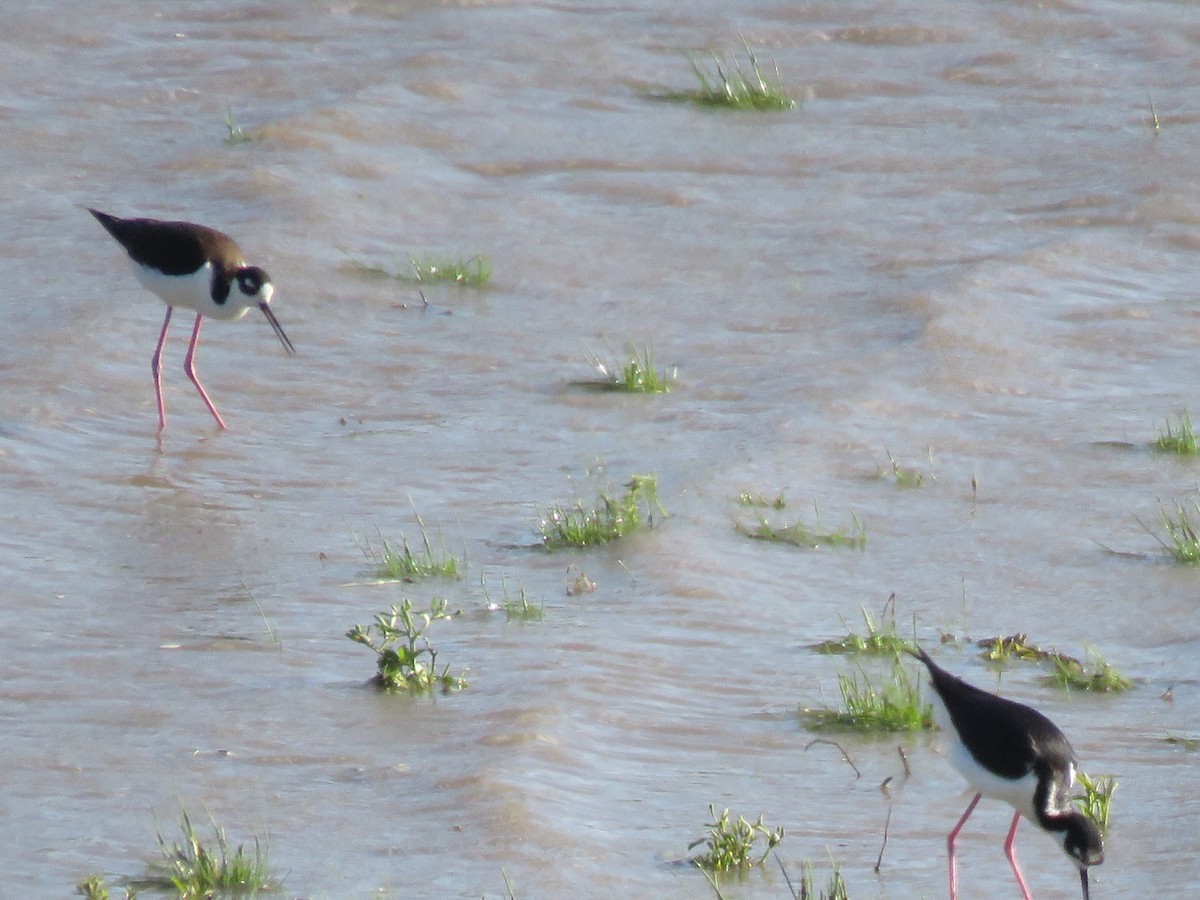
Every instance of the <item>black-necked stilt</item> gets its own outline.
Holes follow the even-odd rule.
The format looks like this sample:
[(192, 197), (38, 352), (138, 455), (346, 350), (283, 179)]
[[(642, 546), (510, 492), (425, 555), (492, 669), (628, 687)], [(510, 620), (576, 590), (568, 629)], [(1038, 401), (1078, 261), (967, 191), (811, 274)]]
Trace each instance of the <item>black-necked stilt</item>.
[(240, 319), (253, 305), (261, 309), (287, 352), (294, 353), (294, 348), (269, 306), (274, 290), (267, 273), (261, 268), (246, 265), (239, 247), (228, 235), (207, 227), (185, 222), (137, 218), (120, 218), (92, 209), (88, 209), (111, 236), (124, 247), (134, 264), (135, 275), (142, 284), (167, 304), (167, 312), (152, 362), (160, 432), (165, 428), (166, 421), (161, 382), (162, 354), (174, 306), (182, 306), (197, 313), (184, 365), (185, 371), (219, 426), (224, 430), (225, 424), (196, 375), (193, 361), (204, 316), (227, 320)]
[(1089, 897), (1088, 868), (1103, 861), (1102, 838), (1096, 826), (1072, 806), (1069, 792), (1074, 782), (1076, 756), (1065, 735), (1045, 716), (1032, 708), (974, 687), (937, 666), (924, 650), (918, 649), (915, 655), (927, 666), (934, 690), (934, 719), (951, 743), (949, 760), (977, 793), (947, 838), (951, 900), (956, 898), (955, 840), (982, 796), (1002, 800), (1016, 809), (1004, 848), (1025, 900), (1032, 899), (1015, 857), (1014, 841), (1022, 815), (1055, 838), (1079, 869), (1084, 899)]

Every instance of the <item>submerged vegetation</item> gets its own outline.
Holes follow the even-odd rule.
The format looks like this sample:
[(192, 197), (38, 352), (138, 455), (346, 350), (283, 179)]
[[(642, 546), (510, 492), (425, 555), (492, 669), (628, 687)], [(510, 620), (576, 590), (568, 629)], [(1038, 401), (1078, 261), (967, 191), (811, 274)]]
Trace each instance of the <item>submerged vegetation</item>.
[(891, 732), (928, 729), (932, 727), (932, 713), (930, 705), (921, 703), (919, 685), (897, 657), (886, 682), (877, 687), (860, 667), (858, 674), (848, 676), (839, 672), (838, 680), (844, 708), (838, 710), (823, 708), (802, 708), (802, 716), (811, 730), (877, 731)]
[(448, 665), (437, 671), (437, 653), (426, 634), (433, 622), (452, 619), (461, 612), (448, 612), (448, 602), (440, 597), (432, 599), (428, 609), (414, 610), (410, 601), (406, 597), (399, 606), (393, 604), (388, 611), (377, 614), (373, 623), (367, 626), (356, 625), (346, 632), (346, 637), (371, 649), (377, 656), (377, 672), (370, 681), (381, 690), (394, 692), (405, 691), (415, 694), (429, 693), (437, 687), (444, 693), (459, 691), (467, 686), (466, 678), (451, 674)]
[(1200, 736), (1196, 737), (1169, 734), (1162, 740), (1168, 744), (1181, 747), (1188, 751), (1195, 751), (1200, 750)]
[(799, 519), (790, 524), (775, 524), (760, 513), (757, 525), (750, 526), (740, 522), (735, 523), (735, 530), (752, 539), (816, 549), (826, 546), (861, 549), (865, 547), (867, 538), (865, 526), (852, 511), (851, 515), (852, 523), (832, 530), (827, 530), (822, 526), (818, 509), (815, 524), (810, 525)]
[(501, 583), (503, 595), (500, 603), (492, 600), (485, 581), (481, 578), (481, 586), (488, 610), (493, 612), (502, 610), (505, 614), (507, 620), (532, 621), (540, 621), (544, 615), (544, 608), (542, 603), (535, 604), (531, 603), (524, 587), (519, 585), (516, 596), (510, 595), (507, 583), (502, 577)]
[(657, 475), (634, 475), (625, 485), (625, 492), (619, 496), (614, 495), (611, 487), (598, 492), (596, 506), (585, 506), (581, 500), (570, 506), (556, 505), (543, 515), (540, 525), (543, 545), (548, 549), (583, 548), (612, 541), (630, 534), (643, 527), (653, 527), (655, 510), (664, 518), (667, 512), (659, 501), (657, 493)]
[(231, 104), (227, 109), (225, 123), (228, 134), (224, 142), (231, 144), (247, 143), (262, 139), (263, 135), (261, 128), (247, 133), (235, 120)]
[(773, 79), (767, 76), (753, 51), (743, 39), (748, 65), (744, 66), (735, 56), (725, 60), (713, 52), (711, 66), (701, 63), (694, 54), (688, 58), (698, 84), (694, 89), (661, 92), (656, 95), (659, 99), (740, 110), (777, 111), (790, 110), (796, 106), (796, 100), (784, 88), (777, 64), (772, 64), (774, 71)]
[(917, 467), (901, 466), (888, 449), (884, 448), (889, 462), (888, 468), (878, 467), (877, 477), (884, 479), (890, 479), (897, 488), (916, 488), (922, 486), (927, 478), (932, 481), (937, 480), (934, 471), (934, 464), (931, 447), (927, 450), (931, 469), (927, 474)]
[(484, 287), (490, 282), (491, 266), (487, 256), (478, 254), (468, 258), (410, 258), (408, 270), (394, 272), (379, 266), (353, 261), (342, 266), (342, 271), (355, 276), (372, 279), (389, 279), (412, 284), (445, 284), (476, 288)]
[(755, 508), (782, 510), (786, 507), (786, 499), (781, 491), (774, 499), (769, 499), (760, 492), (742, 491), (736, 496), (736, 501), (739, 506)]
[[(733, 821), (727, 808), (718, 816), (714, 805), (710, 803), (709, 808), (712, 821), (707, 834), (688, 845), (689, 851), (703, 844), (705, 848), (704, 852), (692, 857), (692, 862), (700, 868), (712, 873), (720, 873), (746, 869), (762, 863), (770, 852), (781, 842), (784, 836), (784, 828), (770, 829), (765, 825), (761, 814), (753, 823), (740, 816)], [(755, 848), (761, 842), (761, 850)]]

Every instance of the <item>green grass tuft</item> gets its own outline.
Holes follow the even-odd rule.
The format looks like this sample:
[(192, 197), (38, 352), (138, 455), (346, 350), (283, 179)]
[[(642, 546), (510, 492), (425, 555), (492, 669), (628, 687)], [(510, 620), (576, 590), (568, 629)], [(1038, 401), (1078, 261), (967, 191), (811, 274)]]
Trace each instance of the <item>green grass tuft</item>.
[(378, 550), (369, 544), (358, 542), (361, 550), (373, 564), (373, 575), (379, 580), (385, 582), (410, 582), (430, 578), (446, 578), (453, 579), (459, 577), (462, 566), (458, 558), (447, 552), (444, 546), (435, 552), (422, 517), (416, 516), (422, 539), (422, 548), (414, 552), (405, 536), (401, 534), (401, 545), (397, 547), (380, 537), (380, 546)]
[(1188, 412), (1184, 409), (1179, 415), (1177, 420), (1173, 423), (1169, 414), (1166, 419), (1166, 431), (1159, 436), (1154, 445), (1158, 451), (1186, 456), (1194, 456), (1200, 454), (1200, 443), (1195, 432)]
[[(77, 892), (87, 900), (109, 900), (110, 893), (102, 875), (91, 875), (79, 881), (76, 886)], [(127, 897), (132, 895), (127, 889)]]
[(1102, 658), (1098, 651), (1089, 650), (1090, 664), (1086, 665), (1078, 660), (1058, 654), (1052, 658), (1055, 671), (1047, 677), (1050, 682), (1063, 689), (1103, 693), (1113, 693), (1122, 692), (1132, 689), (1134, 683), (1118, 671)]
[(704, 106), (741, 110), (780, 111), (790, 110), (796, 106), (796, 100), (784, 89), (778, 66), (773, 63), (774, 75), (773, 80), (765, 74), (754, 53), (743, 39), (748, 62), (747, 68), (735, 57), (725, 60), (713, 53), (711, 66), (702, 63), (693, 54), (688, 59), (699, 85), (694, 89), (663, 92), (657, 95), (661, 99), (677, 102), (689, 102)]
[(181, 823), (182, 841), (168, 841), (159, 833), (158, 840), (164, 859), (160, 865), (164, 872), (142, 882), (146, 887), (157, 888), (172, 887), (182, 900), (205, 900), (216, 895), (239, 897), (252, 896), (271, 889), (274, 885), (267, 862), (267, 852), (256, 836), (252, 852), (241, 843), (232, 851), (224, 830), (213, 823), (213, 842), (206, 844), (200, 837), (184, 809)]
[(399, 606), (393, 604), (388, 611), (377, 614), (373, 623), (368, 626), (356, 625), (346, 632), (346, 637), (371, 649), (377, 656), (377, 671), (371, 682), (382, 690), (393, 692), (404, 691), (415, 694), (431, 693), (437, 687), (445, 694), (465, 689), (468, 683), (464, 677), (451, 675), (448, 664), (439, 672), (437, 668), (437, 652), (425, 634), (434, 621), (453, 619), (461, 611), (449, 612), (446, 599), (433, 598), (428, 609), (414, 610), (406, 597)]
[[(713, 822), (708, 827), (708, 834), (692, 842), (688, 847), (689, 851), (703, 844), (706, 848), (704, 852), (692, 857), (692, 862), (704, 871), (717, 873), (748, 869), (763, 862), (767, 856), (784, 838), (783, 827), (772, 830), (764, 824), (762, 814), (752, 823), (739, 816), (734, 822), (730, 817), (730, 812), (726, 808), (718, 817), (714, 805), (710, 803), (709, 808)], [(761, 841), (764, 846), (760, 853), (755, 846)]]
[(868, 732), (881, 731), (890, 732), (932, 729), (932, 714), (930, 706), (921, 702), (918, 682), (910, 675), (897, 656), (888, 681), (880, 687), (876, 687), (860, 666), (863, 682), (860, 686), (858, 675), (849, 676), (839, 673), (838, 680), (844, 709), (802, 708), (803, 717), (811, 730), (834, 730)]
[(822, 527), (818, 511), (816, 524), (812, 526), (798, 519), (792, 524), (775, 524), (760, 514), (757, 526), (748, 526), (740, 522), (735, 523), (735, 530), (752, 539), (816, 549), (826, 546), (864, 549), (867, 539), (865, 525), (851, 512), (852, 523), (830, 531)]
[(930, 467), (928, 474), (915, 467), (901, 466), (895, 459), (887, 448), (884, 449), (889, 461), (889, 469), (879, 468), (877, 474), (879, 478), (890, 478), (897, 488), (906, 489), (917, 488), (923, 485), (927, 477), (930, 481), (937, 481), (934, 472), (934, 464), (931, 447), (928, 451)]
[[(897, 629), (893, 594), (889, 600), (891, 614), (877, 627), (864, 606), (861, 611), (867, 630), (866, 636), (850, 632), (843, 638), (827, 640), (812, 646), (819, 652), (834, 654), (842, 654), (855, 653), (879, 656), (898, 656), (902, 653), (913, 653), (916, 649), (916, 643), (899, 636)], [(886, 606), (884, 616), (888, 616)]]
[(736, 501), (739, 506), (756, 508), (782, 510), (786, 507), (786, 499), (781, 491), (774, 499), (769, 499), (759, 492), (742, 491), (737, 496)]
[(555, 505), (543, 516), (540, 523), (543, 545), (546, 549), (583, 548), (604, 543), (626, 536), (643, 527), (653, 527), (656, 509), (663, 517), (667, 514), (657, 497), (657, 475), (634, 475), (625, 486), (625, 493), (619, 497), (613, 495), (611, 489), (599, 491), (596, 506), (586, 508), (580, 500), (573, 506)]
[[(848, 891), (843, 877), (837, 864), (833, 863), (830, 879), (825, 888), (817, 889), (814, 879), (813, 866), (811, 862), (803, 862), (800, 883), (798, 891), (793, 890), (793, 897), (797, 900), (848, 900)], [(785, 869), (785, 879), (787, 874)]]
[[(1174, 515), (1160, 503), (1159, 510), (1160, 522), (1166, 535), (1165, 539), (1147, 527), (1147, 531), (1156, 539), (1170, 558), (1177, 563), (1189, 565), (1200, 564), (1200, 536), (1192, 519), (1192, 514), (1182, 502), (1174, 501)], [(1193, 501), (1194, 508), (1200, 513), (1200, 503)]]
[(581, 382), (583, 386), (624, 393), (669, 393), (678, 373), (673, 369), (669, 372), (656, 369), (650, 349), (644, 347), (640, 354), (633, 345), (628, 345), (625, 357), (618, 359), (610, 352), (611, 361), (602, 360), (598, 355), (589, 354), (588, 360), (601, 376), (599, 381)]
[(1114, 776), (1104, 775), (1093, 778), (1079, 770), (1076, 777), (1083, 790), (1081, 794), (1076, 795), (1073, 799), (1084, 816), (1093, 822), (1103, 835), (1108, 833), (1112, 797), (1118, 785)]
[(488, 610), (493, 612), (503, 610), (508, 621), (516, 620), (523, 621), (541, 621), (544, 615), (544, 606), (540, 603), (536, 604), (531, 603), (523, 586), (519, 586), (516, 597), (510, 595), (506, 581), (502, 578), (503, 597), (501, 602), (493, 602), (489, 593), (485, 582), (481, 578), (481, 584)]

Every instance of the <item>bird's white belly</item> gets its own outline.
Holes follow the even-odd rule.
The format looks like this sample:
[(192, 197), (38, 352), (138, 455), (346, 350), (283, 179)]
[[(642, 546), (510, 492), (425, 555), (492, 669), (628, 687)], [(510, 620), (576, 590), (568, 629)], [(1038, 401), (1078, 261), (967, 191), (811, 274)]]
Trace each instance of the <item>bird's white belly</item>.
[(1021, 778), (1014, 780), (992, 774), (977, 763), (963, 744), (955, 738), (955, 731), (949, 713), (937, 692), (933, 690), (931, 700), (934, 721), (942, 733), (944, 744), (948, 746), (947, 757), (951, 764), (976, 791), (986, 797), (1007, 803), (1031, 821), (1037, 822), (1032, 803), (1037, 778), (1032, 772)]
[[(187, 308), (205, 316), (217, 319), (239, 319), (247, 313), (248, 307), (230, 302), (220, 305), (214, 302), (211, 295), (213, 268), (211, 263), (207, 263), (191, 275), (181, 276), (168, 276), (154, 269), (134, 263), (134, 272), (139, 282), (169, 306)], [(235, 283), (230, 291), (238, 290)]]
[(971, 786), (976, 791), (985, 797), (1005, 802), (1021, 813), (1027, 820), (1038, 822), (1032, 804), (1037, 780), (1032, 772), (1018, 779), (1008, 779), (992, 774), (977, 764), (960, 742), (952, 742), (948, 755), (949, 761)]

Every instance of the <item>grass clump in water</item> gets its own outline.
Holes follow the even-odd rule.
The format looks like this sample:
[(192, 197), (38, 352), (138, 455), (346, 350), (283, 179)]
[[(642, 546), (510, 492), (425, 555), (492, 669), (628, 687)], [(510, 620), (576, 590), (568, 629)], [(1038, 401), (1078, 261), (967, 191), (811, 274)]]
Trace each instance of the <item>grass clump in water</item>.
[[(87, 900), (110, 900), (110, 895), (108, 887), (103, 877), (99, 875), (91, 875), (79, 881), (76, 885), (77, 892)], [(129, 886), (126, 890), (126, 898), (136, 897), (136, 888)]]
[(736, 501), (739, 506), (753, 508), (783, 510), (786, 506), (786, 500), (782, 491), (773, 499), (769, 499), (760, 492), (741, 491), (736, 497)]
[(1113, 776), (1104, 775), (1093, 778), (1081, 771), (1076, 773), (1078, 781), (1084, 792), (1072, 798), (1083, 815), (1093, 822), (1103, 835), (1108, 833), (1112, 797), (1119, 783)]
[(1105, 693), (1123, 692), (1132, 689), (1133, 682), (1114, 668), (1095, 650), (1089, 650), (1090, 665), (1086, 665), (1077, 659), (1060, 655), (1053, 658), (1054, 672), (1047, 677), (1050, 682), (1063, 689)]
[(876, 625), (864, 606), (861, 611), (867, 630), (867, 635), (860, 635), (850, 631), (844, 638), (826, 640), (812, 647), (819, 652), (834, 654), (856, 653), (869, 655), (898, 657), (900, 653), (916, 653), (916, 643), (900, 637), (897, 630), (895, 610), (895, 594), (893, 593), (886, 603), (880, 625)]
[(800, 883), (798, 889), (793, 886), (790, 878), (780, 861), (780, 866), (783, 871), (794, 900), (848, 900), (848, 891), (843, 877), (837, 864), (833, 863), (830, 878), (825, 888), (821, 889), (817, 888), (814, 878), (813, 866), (811, 862), (803, 862)]
[(921, 702), (918, 683), (909, 674), (897, 657), (888, 681), (878, 688), (859, 667), (863, 682), (860, 686), (858, 675), (838, 674), (839, 687), (843, 702), (843, 710), (803, 708), (802, 713), (810, 729), (868, 732), (879, 731), (891, 732), (932, 729), (932, 712), (930, 706)]
[(541, 621), (544, 615), (544, 608), (542, 603), (535, 604), (531, 602), (523, 586), (519, 586), (515, 597), (509, 594), (507, 582), (502, 578), (503, 597), (501, 603), (493, 602), (489, 593), (485, 582), (481, 578), (481, 584), (488, 610), (494, 612), (503, 610), (508, 621), (516, 620), (523, 621)]
[[(1189, 565), (1200, 564), (1200, 536), (1191, 517), (1192, 513), (1182, 502), (1174, 501), (1174, 515), (1160, 503), (1159, 510), (1160, 522), (1165, 533), (1165, 539), (1143, 524), (1171, 559), (1177, 563)], [(1194, 508), (1200, 513), (1200, 503), (1193, 501)]]
[(393, 604), (388, 611), (376, 614), (374, 622), (369, 626), (356, 625), (346, 632), (346, 637), (369, 648), (376, 653), (377, 670), (371, 681), (376, 687), (389, 692), (430, 693), (437, 687), (445, 694), (464, 689), (468, 684), (465, 678), (451, 674), (447, 665), (439, 672), (437, 668), (437, 652), (425, 634), (434, 621), (452, 619), (461, 611), (449, 612), (447, 601), (441, 598), (431, 599), (429, 609), (415, 610), (406, 597), (399, 606)]
[(669, 393), (678, 373), (673, 369), (669, 372), (656, 369), (650, 349), (644, 347), (640, 354), (633, 345), (629, 345), (624, 358), (606, 362), (597, 355), (589, 353), (589, 361), (601, 377), (599, 381), (583, 382), (584, 386), (610, 391), (629, 393)]
[[(763, 862), (767, 856), (783, 840), (784, 832), (782, 827), (772, 830), (764, 824), (762, 815), (753, 823), (740, 816), (733, 821), (727, 808), (718, 817), (714, 805), (710, 803), (709, 808), (713, 822), (708, 827), (708, 834), (687, 845), (689, 851), (700, 845), (706, 846), (704, 852), (692, 857), (692, 863), (707, 872), (718, 873), (748, 869)], [(760, 842), (763, 846), (760, 852), (756, 847)]]
[(365, 543), (359, 545), (363, 552), (373, 563), (373, 574), (381, 582), (415, 581), (430, 578), (457, 578), (460, 574), (461, 565), (459, 559), (447, 552), (444, 546), (435, 551), (424, 523), (418, 515), (417, 521), (421, 531), (422, 548), (414, 552), (405, 536), (401, 534), (401, 543), (398, 548), (381, 537), (379, 550)]
[(779, 111), (789, 110), (795, 107), (796, 101), (784, 88), (777, 64), (773, 64), (774, 72), (773, 80), (765, 74), (754, 53), (743, 38), (748, 64), (745, 68), (736, 57), (725, 60), (713, 53), (711, 67), (700, 62), (694, 54), (688, 59), (698, 83), (697, 87), (689, 90), (669, 91), (658, 94), (659, 98), (676, 102), (689, 102), (704, 106), (742, 110)]
[(164, 859), (159, 865), (164, 872), (141, 882), (145, 887), (155, 889), (174, 889), (182, 900), (205, 900), (215, 896), (248, 897), (273, 889), (274, 883), (269, 871), (266, 851), (256, 836), (252, 852), (242, 843), (233, 851), (223, 829), (213, 824), (213, 841), (208, 843), (201, 839), (184, 809), (181, 823), (182, 841), (169, 841), (159, 834), (158, 840)]
[(484, 287), (489, 283), (491, 275), (490, 261), (486, 255), (478, 254), (469, 258), (426, 258), (422, 259), (410, 258), (408, 271), (392, 272), (382, 267), (360, 262), (351, 262), (344, 265), (342, 271), (361, 277), (372, 279), (390, 279), (412, 284), (446, 284), (476, 288)]
[(1182, 410), (1174, 424), (1169, 414), (1166, 419), (1166, 431), (1159, 436), (1154, 445), (1159, 452), (1172, 453), (1184, 456), (1194, 456), (1200, 454), (1200, 443), (1195, 432), (1188, 411)]
[(470, 287), (483, 287), (489, 283), (491, 274), (490, 261), (486, 256), (476, 255), (467, 259), (448, 260), (430, 259), (411, 259), (410, 264), (413, 271), (412, 280), (417, 283), (442, 283)]
[(982, 649), (982, 658), (996, 662), (1006, 662), (1014, 659), (1037, 662), (1054, 662), (1060, 659), (1078, 665), (1078, 660), (1053, 650), (1045, 650), (1029, 642), (1027, 633), (1016, 633), (1009, 636), (998, 636), (978, 640), (975, 645)]
[(545, 514), (540, 523), (543, 546), (551, 550), (573, 547), (582, 548), (604, 543), (626, 536), (643, 527), (653, 527), (655, 510), (665, 517), (666, 513), (657, 496), (657, 475), (634, 475), (625, 485), (625, 493), (616, 497), (610, 489), (599, 491), (596, 506), (586, 507), (580, 500), (573, 506), (556, 505)]
[(816, 511), (816, 525), (809, 525), (801, 520), (797, 520), (791, 524), (775, 524), (760, 514), (757, 526), (748, 526), (740, 522), (735, 523), (735, 530), (752, 539), (816, 549), (826, 546), (864, 549), (867, 540), (865, 525), (851, 512), (852, 523), (833, 530), (825, 530), (820, 521), (819, 511)]
[(878, 467), (877, 478), (890, 478), (895, 486), (902, 489), (921, 487), (927, 478), (932, 481), (936, 480), (931, 449), (928, 450), (930, 465), (930, 470), (928, 474), (915, 467), (901, 466), (886, 447), (885, 450), (889, 463), (889, 469)]

